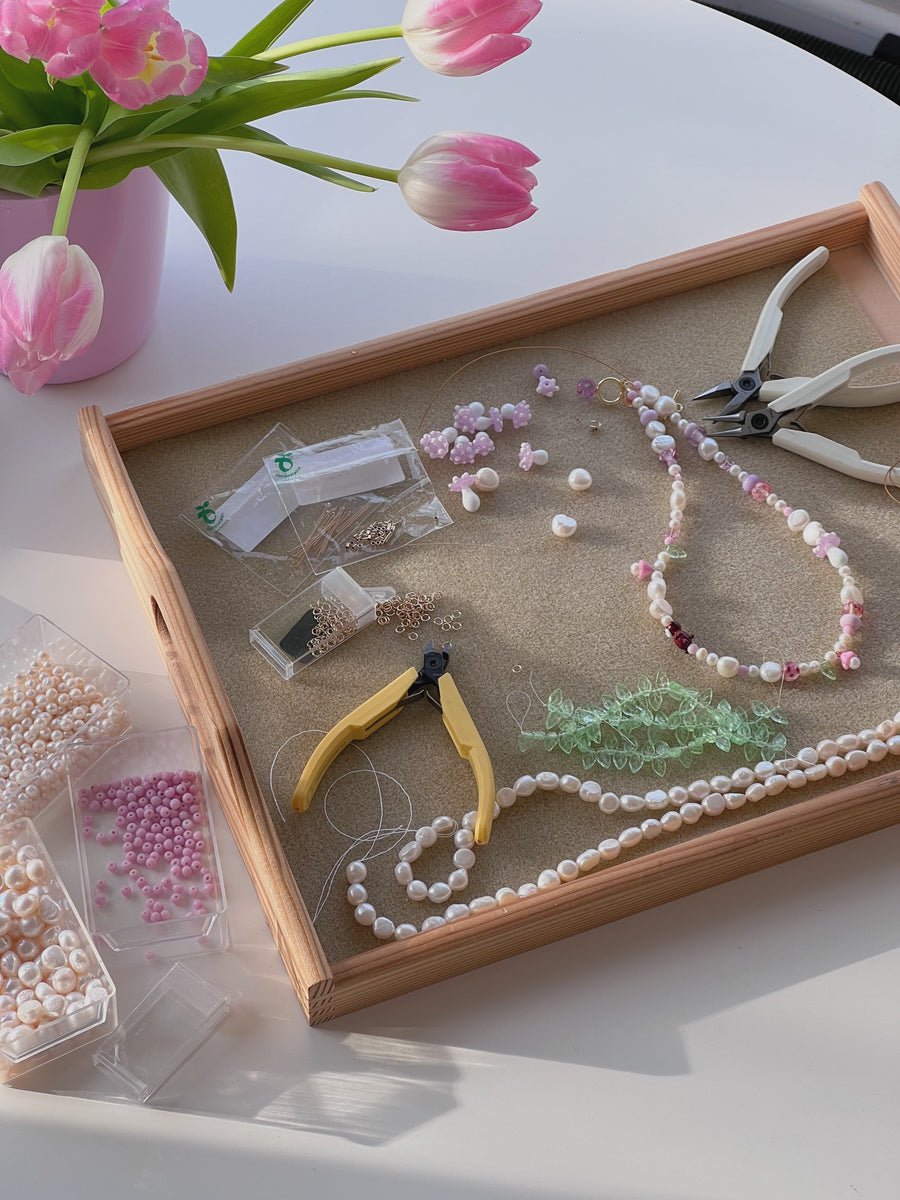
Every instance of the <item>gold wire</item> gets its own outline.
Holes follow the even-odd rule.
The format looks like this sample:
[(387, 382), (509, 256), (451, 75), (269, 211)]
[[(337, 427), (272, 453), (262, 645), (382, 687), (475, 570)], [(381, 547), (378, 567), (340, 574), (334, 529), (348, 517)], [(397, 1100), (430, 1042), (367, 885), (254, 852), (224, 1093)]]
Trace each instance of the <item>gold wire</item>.
[[(452, 372), (443, 382), (431, 398), (423, 413), (416, 432), (421, 433), (426, 419), (439, 396), (450, 383), (461, 373), (477, 363), (491, 357), (514, 352), (553, 350), (582, 357), (611, 371), (613, 375), (600, 382), (614, 381), (623, 386), (622, 397), (625, 393), (626, 381), (613, 365), (587, 352), (569, 347), (554, 345), (523, 345), (502, 348), (484, 353), (475, 357)], [(603, 403), (612, 403), (604, 400)]]
[(891, 489), (892, 487), (900, 490), (900, 483), (893, 482), (893, 474), (900, 466), (900, 459), (899, 459), (889, 466), (885, 474), (883, 484), (884, 489), (889, 499), (894, 503), (900, 504), (900, 500), (892, 494)]

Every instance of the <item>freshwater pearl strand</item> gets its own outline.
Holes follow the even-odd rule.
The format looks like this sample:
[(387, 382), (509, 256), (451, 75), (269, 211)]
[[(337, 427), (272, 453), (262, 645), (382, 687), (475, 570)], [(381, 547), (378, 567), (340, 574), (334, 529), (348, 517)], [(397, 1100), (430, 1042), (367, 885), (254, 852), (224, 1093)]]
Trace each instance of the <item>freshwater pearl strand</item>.
[(95, 739), (116, 736), (126, 730), (130, 722), (124, 709), (83, 677), (53, 661), (49, 653), (41, 652), (27, 670), (18, 673), (10, 684), (0, 689), (0, 817), (9, 818), (35, 815), (60, 792), (65, 780), (65, 765), (61, 751), (70, 739), (80, 738)]
[[(537, 879), (515, 886), (503, 886), (493, 894), (451, 903), (439, 914), (426, 916), (419, 927), (411, 922), (396, 922), (375, 910), (365, 886), (368, 870), (365, 861), (357, 860), (346, 865), (347, 899), (359, 924), (370, 927), (375, 937), (383, 941), (404, 939), (476, 913), (503, 906), (575, 880), (646, 841), (677, 833), (681, 828), (804, 786), (860, 770), (889, 756), (900, 757), (900, 711), (874, 728), (821, 740), (817, 745), (802, 748), (792, 757), (737, 768), (729, 775), (723, 774), (664, 789), (652, 789), (641, 795), (621, 795), (603, 789), (599, 783), (549, 771), (520, 777), (513, 786), (499, 789), (494, 807), (494, 820), (521, 798), (558, 790), (596, 805), (602, 813), (655, 813), (576, 855), (538, 873)], [(476, 811), (464, 815), (461, 825), (445, 814), (416, 830), (413, 838), (400, 849), (394, 875), (411, 900), (441, 905), (468, 886), (468, 872), (475, 864), (474, 831)], [(455, 842), (454, 867), (446, 880), (428, 884), (414, 877), (413, 865), (427, 848), (451, 836)]]
[[(699, 425), (686, 419), (674, 399), (660, 394), (657, 388), (636, 382), (626, 391), (625, 400), (636, 412), (652, 447), (671, 477), (670, 514), (662, 549), (652, 564), (642, 559), (630, 569), (637, 580), (646, 581), (650, 615), (659, 622), (677, 647), (726, 678), (747, 677), (773, 683), (788, 682), (807, 677), (835, 677), (837, 667), (853, 671), (861, 665), (855, 643), (863, 612), (862, 594), (836, 534), (829, 532), (804, 509), (794, 508), (775, 494), (770, 484), (735, 463)], [(841, 609), (839, 637), (820, 658), (804, 662), (766, 662), (744, 665), (736, 656), (717, 653), (700, 644), (675, 620), (664, 575), (671, 562), (685, 556), (677, 547), (687, 500), (673, 435), (666, 430), (666, 421), (696, 450), (700, 458), (715, 465), (735, 479), (752, 500), (763, 503), (785, 517), (789, 530), (802, 538), (816, 556), (827, 560), (839, 575)]]

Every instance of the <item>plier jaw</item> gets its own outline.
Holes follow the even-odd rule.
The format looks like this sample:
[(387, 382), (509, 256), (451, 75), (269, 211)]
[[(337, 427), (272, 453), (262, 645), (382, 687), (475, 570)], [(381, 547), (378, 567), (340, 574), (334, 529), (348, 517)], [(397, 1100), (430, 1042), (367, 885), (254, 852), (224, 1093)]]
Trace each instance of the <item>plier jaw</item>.
[(736, 412), (752, 401), (758, 398), (761, 386), (769, 377), (767, 371), (764, 379), (761, 367), (751, 371), (744, 371), (733, 381), (725, 381), (691, 398), (692, 402), (729, 397), (720, 415), (724, 416)]
[(494, 776), (488, 753), (454, 681), (448, 672), (449, 644), (438, 652), (430, 641), (424, 655), (422, 669), (411, 667), (339, 721), (321, 740), (307, 762), (293, 793), (292, 806), (299, 814), (307, 809), (326, 771), (338, 754), (353, 741), (363, 740), (398, 715), (411, 703), (424, 697), (441, 712), (444, 724), (458, 753), (470, 763), (476, 780), (478, 795), (475, 840), (482, 845), (489, 840), (495, 804)]
[(704, 422), (727, 421), (733, 423), (733, 428), (716, 430), (716, 437), (738, 437), (761, 436), (771, 437), (778, 428), (785, 414), (766, 409), (759, 409), (752, 411), (743, 411), (730, 414), (726, 412), (713, 416), (701, 418)]

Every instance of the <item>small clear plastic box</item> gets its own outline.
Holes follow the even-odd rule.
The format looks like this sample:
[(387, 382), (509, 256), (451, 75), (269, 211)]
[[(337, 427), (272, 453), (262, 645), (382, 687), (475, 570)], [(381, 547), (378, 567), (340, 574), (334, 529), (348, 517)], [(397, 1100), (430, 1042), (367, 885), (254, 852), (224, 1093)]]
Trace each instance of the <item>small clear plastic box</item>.
[(116, 1025), (115, 987), (31, 820), (23, 818), (0, 825), (0, 947), (0, 1081), (6, 1082), (100, 1038)]
[[(80, 757), (87, 764), (93, 753), (92, 741), (123, 733), (132, 725), (125, 703), (130, 680), (39, 613), (24, 623), (17, 632), (0, 645), (0, 820), (36, 816), (66, 788), (65, 749), (77, 740), (81, 743)], [(45, 736), (31, 739), (31, 766), (24, 747), (40, 720)], [(66, 684), (65, 691), (60, 685), (60, 668)], [(85, 684), (97, 694), (84, 695)]]
[(396, 596), (394, 588), (363, 588), (341, 568), (335, 568), (271, 613), (250, 630), (250, 642), (284, 679), (288, 680), (376, 619), (376, 604)]
[(227, 907), (217, 846), (207, 804), (208, 789), (195, 730), (190, 725), (153, 733), (134, 733), (97, 744), (98, 757), (84, 770), (75, 747), (67, 753), (71, 763), (68, 780), (86, 923), (93, 934), (126, 962), (140, 958), (173, 958), (227, 948)]
[(229, 1011), (229, 996), (220, 992), (180, 963), (176, 963), (144, 999), (94, 1051), (94, 1064), (101, 1070), (118, 1081), (142, 1103), (146, 1103), (207, 1039)]

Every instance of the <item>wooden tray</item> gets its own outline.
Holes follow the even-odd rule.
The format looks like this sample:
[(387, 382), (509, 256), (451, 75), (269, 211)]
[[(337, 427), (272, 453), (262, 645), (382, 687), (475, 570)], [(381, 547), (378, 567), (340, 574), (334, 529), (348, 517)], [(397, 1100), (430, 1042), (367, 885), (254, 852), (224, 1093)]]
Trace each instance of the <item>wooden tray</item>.
[(900, 772), (892, 771), (664, 848), (505, 908), (483, 913), (409, 940), (381, 946), (329, 963), (294, 879), (256, 779), (239, 725), (185, 590), (146, 515), (121, 457), (124, 451), (416, 367), (697, 288), (799, 258), (821, 243), (833, 251), (854, 247), (864, 254), (893, 292), (900, 292), (900, 211), (881, 184), (865, 186), (857, 202), (670, 257), (212, 387), (104, 417), (95, 406), (79, 412), (85, 460), (188, 721), (197, 727), (207, 767), (294, 987), (311, 1025), (714, 885), (895, 823), (900, 817)]

